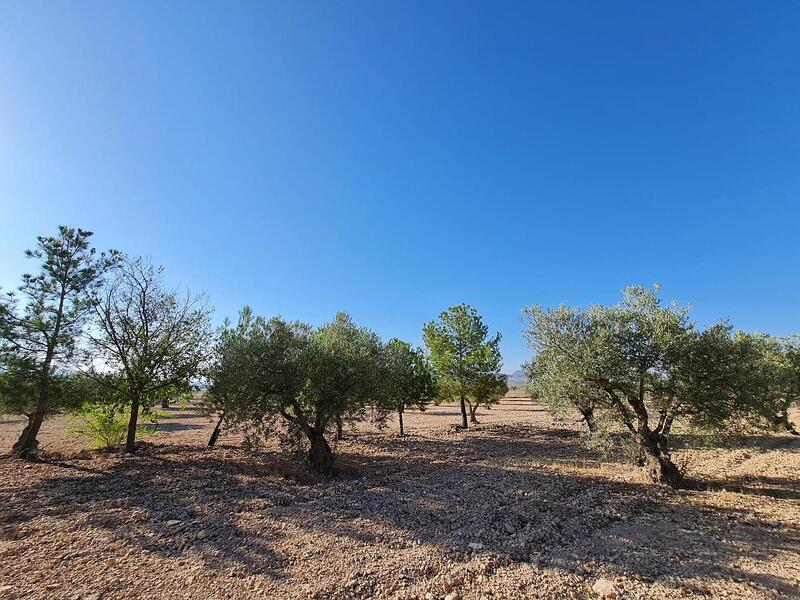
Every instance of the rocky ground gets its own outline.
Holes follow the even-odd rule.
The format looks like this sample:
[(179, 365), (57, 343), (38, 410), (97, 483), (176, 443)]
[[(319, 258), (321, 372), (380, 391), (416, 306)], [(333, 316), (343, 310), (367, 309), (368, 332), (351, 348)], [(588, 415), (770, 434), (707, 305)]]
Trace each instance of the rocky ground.
[[(639, 482), (636, 471), (621, 463), (601, 462), (581, 444), (580, 427), (571, 419), (555, 420), (528, 399), (508, 399), (482, 416), (482, 424), (468, 433), (450, 430), (457, 417), (455, 406), (443, 406), (406, 416), (407, 438), (397, 438), (393, 426), (382, 433), (366, 426), (338, 444), (341, 473), (332, 479), (314, 477), (277, 452), (245, 454), (234, 437), (222, 437), (220, 448), (203, 448), (212, 424), (192, 409), (174, 410), (136, 456), (81, 451), (87, 443), (66, 431), (64, 418), (52, 418), (41, 438), (51, 457), (41, 464), (0, 459), (0, 598), (449, 598), (755, 598), (800, 597), (800, 440), (788, 436), (752, 437), (738, 449), (709, 448), (687, 435), (676, 458), (711, 489), (678, 491)], [(8, 447), (22, 424), (8, 418), (0, 423), (0, 444)]]

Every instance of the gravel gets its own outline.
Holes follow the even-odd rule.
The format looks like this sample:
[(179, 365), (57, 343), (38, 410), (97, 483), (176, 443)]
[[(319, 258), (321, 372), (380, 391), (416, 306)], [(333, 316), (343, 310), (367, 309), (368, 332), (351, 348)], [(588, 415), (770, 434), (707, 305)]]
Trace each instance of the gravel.
[[(456, 600), (510, 598), (753, 598), (800, 597), (800, 441), (788, 436), (753, 438), (737, 450), (703, 449), (688, 436), (676, 458), (710, 489), (677, 491), (640, 482), (636, 471), (623, 464), (602, 462), (584, 448), (574, 418), (558, 422), (528, 400), (507, 400), (484, 414), (483, 423), (470, 432), (449, 429), (457, 419), (454, 406), (443, 406), (406, 416), (407, 438), (366, 426), (338, 444), (340, 474), (330, 480), (310, 474), (273, 448), (256, 455), (243, 451), (235, 437), (223, 437), (217, 449), (203, 447), (213, 424), (191, 410), (176, 411), (134, 457), (87, 450), (83, 441), (67, 435), (57, 417), (48, 423), (48, 457), (41, 464), (0, 459), (0, 597), (89, 599), (134, 598), (421, 598)], [(13, 438), (15, 420), (0, 422), (0, 439)]]

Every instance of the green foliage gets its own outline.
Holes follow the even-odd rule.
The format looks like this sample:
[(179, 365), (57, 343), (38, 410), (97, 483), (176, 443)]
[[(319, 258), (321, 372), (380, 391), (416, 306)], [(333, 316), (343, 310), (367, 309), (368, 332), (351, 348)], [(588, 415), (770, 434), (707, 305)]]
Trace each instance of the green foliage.
[(384, 347), (382, 351), (383, 366), (381, 376), (381, 383), (383, 387), (383, 410), (397, 412), (400, 417), (401, 436), (404, 432), (402, 416), (406, 409), (411, 408), (422, 410), (437, 399), (438, 389), (431, 365), (422, 350), (412, 347), (409, 343), (393, 338)]
[(769, 403), (778, 387), (775, 372), (765, 354), (762, 341), (742, 334), (734, 335), (729, 324), (724, 321), (700, 331), (688, 318), (689, 309), (676, 304), (664, 306), (655, 291), (635, 285), (625, 290), (623, 301), (616, 306), (594, 306), (585, 310), (563, 306), (548, 310), (533, 306), (525, 309), (526, 335), (536, 354), (526, 367), (533, 391), (553, 406), (570, 403), (580, 410), (588, 406), (603, 411), (627, 427), (639, 447), (642, 462), (650, 468), (654, 478), (676, 485), (681, 475), (670, 459), (669, 438), (673, 422), (680, 417), (706, 429), (724, 430), (756, 414), (755, 408)]
[(490, 397), (489, 391), (499, 389), (501, 379), (505, 383), (500, 371), (502, 360), (499, 347), (501, 336), (499, 332), (490, 338), (488, 329), (475, 309), (465, 304), (450, 307), (439, 315), (439, 320), (427, 323), (423, 328), (423, 339), (429, 351), (431, 361), (440, 384), (441, 397), (448, 400), (457, 399), (461, 401), (463, 427), (467, 428), (466, 400), (471, 397), (477, 401), (476, 393), (483, 396)]
[(371, 403), (380, 404), (382, 399), (381, 364), (381, 342), (377, 334), (367, 328), (356, 326), (347, 313), (338, 313), (333, 321), (320, 327), (311, 334), (308, 344), (301, 355), (301, 365), (305, 378), (305, 384), (297, 399), (296, 406), (290, 403), (286, 408), (288, 413), (297, 419), (301, 415), (313, 415), (315, 427), (324, 430), (333, 418), (338, 418), (346, 422), (362, 420), (366, 415), (365, 410)]
[(423, 351), (402, 340), (393, 338), (383, 347), (383, 364), (382, 381), (386, 405), (397, 411), (402, 411), (408, 408), (414, 408), (422, 410), (428, 405), (436, 400), (438, 391), (433, 371), (429, 361)]
[[(34, 363), (23, 358), (8, 354), (0, 365), (0, 414), (31, 415), (35, 414), (39, 396), (39, 384), (37, 380), (37, 369)], [(52, 405), (48, 408), (52, 411)]]
[(502, 375), (492, 374), (488, 374), (476, 379), (470, 387), (467, 399), (473, 418), (476, 409), (480, 407), (488, 407), (502, 399), (508, 391), (508, 387), (506, 377)]
[(324, 435), (337, 420), (345, 422), (364, 419), (368, 405), (382, 403), (381, 366), (381, 344), (377, 335), (369, 329), (355, 325), (347, 314), (339, 313), (333, 321), (315, 329), (306, 324), (286, 321), (279, 317), (268, 319), (256, 317), (245, 307), (235, 328), (228, 324), (220, 331), (214, 359), (207, 374), (211, 382), (205, 406), (223, 414), (227, 426), (242, 428), (253, 445), (261, 437), (277, 430), (284, 433), (283, 439), (292, 445), (304, 437), (311, 445), (309, 460), (313, 468), (324, 471), (332, 468), (333, 458)]
[(782, 430), (797, 435), (798, 431), (789, 418), (789, 410), (800, 403), (800, 335), (778, 338), (766, 334), (737, 332), (734, 339), (740, 355), (744, 355), (747, 359), (740, 375), (741, 385), (747, 385), (747, 394), (739, 394), (739, 415), (757, 428)]
[(39, 262), (39, 273), (22, 275), (23, 282), (17, 292), (8, 292), (0, 302), (0, 336), (3, 351), (26, 361), (41, 373), (45, 367), (61, 365), (72, 356), (89, 308), (86, 296), (102, 284), (102, 274), (116, 261), (116, 253), (98, 255), (88, 242), (92, 232), (60, 226), (58, 236), (37, 238), (38, 243), (35, 249), (26, 251), (26, 256)]
[[(129, 410), (120, 410), (116, 404), (91, 404), (84, 407), (76, 416), (76, 425), (69, 430), (90, 439), (93, 447), (98, 449), (119, 447), (125, 442), (130, 418)], [(158, 414), (153, 412), (141, 415), (146, 422), (137, 421), (137, 432), (139, 436), (146, 435), (156, 430)]]
[(119, 412), (113, 405), (89, 405), (77, 418), (77, 423), (71, 431), (90, 439), (94, 448), (103, 448), (120, 446), (124, 442), (127, 431), (129, 416), (123, 412)]
[(584, 433), (583, 437), (586, 447), (600, 456), (602, 460), (608, 460), (613, 457), (616, 446), (616, 439), (608, 429), (604, 427), (599, 427), (593, 431)]
[[(39, 383), (35, 377), (36, 371), (24, 362), (7, 360), (5, 364), (0, 365), (0, 414), (13, 414), (26, 416), (32, 420), (37, 412), (39, 396)], [(80, 409), (83, 405), (95, 401), (97, 386), (91, 378), (79, 373), (64, 374), (59, 372), (50, 374), (47, 414), (58, 412), (73, 412)]]

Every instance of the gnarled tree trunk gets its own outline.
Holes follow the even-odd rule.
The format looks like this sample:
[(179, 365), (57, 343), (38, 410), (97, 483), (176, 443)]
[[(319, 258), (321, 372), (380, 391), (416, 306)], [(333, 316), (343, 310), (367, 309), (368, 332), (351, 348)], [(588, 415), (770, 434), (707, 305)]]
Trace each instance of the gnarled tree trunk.
[(592, 435), (597, 432), (598, 427), (594, 415), (594, 410), (592, 406), (586, 406), (580, 407), (579, 405), (578, 409), (581, 414), (584, 421), (589, 431), (589, 434)]
[(343, 439), (343, 422), (341, 416), (335, 417), (336, 427), (336, 440), (338, 441)]
[(683, 478), (678, 468), (672, 461), (668, 450), (661, 442), (661, 436), (656, 432), (651, 432), (640, 426), (635, 436), (641, 452), (640, 458), (643, 466), (647, 471), (649, 478), (655, 483), (664, 483), (676, 488), (683, 484)]
[(404, 427), (403, 410), (399, 408), (398, 412), (399, 420), (400, 436), (403, 437), (404, 435)]
[(641, 457), (648, 474), (651, 480), (656, 483), (665, 483), (675, 488), (680, 487), (683, 482), (683, 476), (676, 465), (672, 461), (668, 452), (659, 447), (659, 443), (640, 436), (639, 441), (642, 451)]
[(784, 407), (780, 414), (775, 417), (775, 421), (776, 425), (782, 427), (786, 432), (796, 436), (800, 436), (800, 432), (798, 432), (793, 423), (789, 419), (788, 413), (788, 409)]
[(478, 424), (479, 423), (476, 417), (476, 413), (478, 406), (477, 404), (473, 405), (474, 404), (470, 404), (469, 407), (470, 418), (470, 422), (474, 424)]
[[(21, 458), (26, 458), (38, 448), (37, 434), (33, 432), (37, 413), (31, 413), (26, 415), (28, 420), (18, 440), (12, 447), (12, 453)], [(36, 430), (38, 433), (38, 426)]]
[(315, 430), (310, 430), (307, 434), (310, 444), (308, 459), (310, 467), (315, 471), (322, 473), (329, 473), (333, 471), (334, 457), (330, 447), (322, 433)]
[(672, 462), (668, 447), (668, 434), (672, 424), (672, 419), (668, 419), (668, 427), (666, 414), (663, 418), (659, 428), (654, 431), (650, 429), (648, 412), (645, 402), (645, 396), (644, 373), (639, 382), (638, 395), (628, 395), (628, 403), (636, 416), (636, 427), (633, 434), (641, 452), (640, 459), (642, 465), (647, 471), (649, 478), (656, 483), (665, 483), (675, 488), (680, 487), (683, 481), (683, 477), (676, 465)]

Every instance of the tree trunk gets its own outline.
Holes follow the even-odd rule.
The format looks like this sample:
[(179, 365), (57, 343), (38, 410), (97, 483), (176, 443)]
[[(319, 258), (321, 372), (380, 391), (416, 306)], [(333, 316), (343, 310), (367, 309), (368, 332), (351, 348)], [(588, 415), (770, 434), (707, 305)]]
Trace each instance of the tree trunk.
[(343, 439), (343, 425), (342, 418), (339, 416), (335, 417), (336, 427), (336, 440), (338, 441)]
[(333, 471), (334, 457), (330, 447), (323, 434), (312, 430), (308, 435), (310, 443), (310, 448), (308, 458), (310, 467), (315, 471), (322, 473), (329, 473)]
[(638, 397), (629, 398), (628, 402), (636, 415), (636, 428), (634, 436), (639, 446), (641, 453), (640, 459), (651, 480), (657, 483), (665, 483), (677, 489), (682, 483), (682, 476), (676, 465), (671, 460), (669, 451), (664, 442), (667, 438), (663, 437), (659, 430), (651, 431), (649, 424), (649, 417), (645, 403), (644, 372), (640, 377)]
[(670, 449), (670, 435), (672, 426), (676, 416), (675, 412), (671, 412), (666, 415), (657, 432), (658, 436), (658, 442), (659, 446), (663, 451), (668, 453)]
[(208, 441), (208, 447), (214, 447), (219, 436), (224, 416), (224, 413), (220, 414), (217, 422)]
[[(38, 446), (38, 441), (36, 440), (36, 436), (30, 437), (30, 433), (33, 426), (36, 413), (31, 413), (26, 415), (28, 420), (18, 440), (12, 447), (12, 453), (21, 458), (27, 457), (30, 453), (35, 451)], [(23, 452), (22, 449), (26, 443), (32, 443), (32, 447)], [(28, 442), (28, 440), (32, 440), (32, 442)]]
[(140, 405), (138, 397), (132, 399), (131, 409), (131, 413), (128, 426), (127, 437), (125, 451), (132, 454), (136, 450), (135, 441), (139, 409)]
[(793, 423), (789, 420), (787, 408), (784, 408), (780, 414), (776, 416), (775, 421), (777, 425), (782, 427), (788, 433), (793, 435), (800, 436), (800, 432), (798, 432)]
[(37, 450), (39, 443), (37, 437), (48, 409), (49, 391), (49, 362), (43, 366), (43, 371), (39, 389), (39, 397), (36, 410), (32, 419), (29, 415), (29, 422), (23, 430), (17, 442), (13, 445), (12, 450), (13, 454), (21, 458), (28, 458)]
[(598, 428), (594, 416), (594, 411), (592, 406), (588, 406), (590, 407), (578, 408), (589, 431), (589, 434), (592, 435), (596, 433)]
[(467, 412), (465, 398), (463, 392), (460, 396), (460, 405), (462, 416), (462, 429), (468, 429)]
[(477, 404), (475, 405), (470, 404), (469, 406), (470, 420), (469, 418), (470, 423), (477, 424), (478, 424), (478, 421), (476, 417), (476, 412), (478, 407)]
[(404, 435), (404, 426), (403, 415), (403, 411), (401, 408), (398, 412), (399, 418), (400, 436), (403, 437)]
[(651, 433), (640, 429), (637, 433), (637, 438), (641, 451), (641, 459), (650, 479), (654, 482), (667, 484), (677, 489), (683, 483), (683, 478), (677, 467), (672, 461), (668, 451), (659, 442), (659, 436), (658, 432)]
[(49, 397), (50, 371), (53, 359), (60, 334), (66, 296), (66, 287), (62, 284), (61, 291), (54, 328), (50, 336), (45, 357), (43, 362), (40, 382), (39, 395), (36, 412), (34, 418), (23, 431), (19, 439), (12, 448), (12, 453), (21, 458), (28, 458), (38, 448), (38, 434), (48, 409)]
[(169, 409), (170, 405), (170, 398), (165, 396), (162, 400), (161, 403), (161, 408), (167, 410), (165, 409)]

